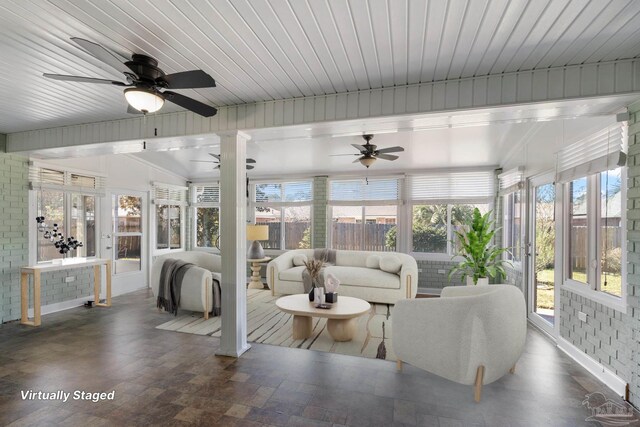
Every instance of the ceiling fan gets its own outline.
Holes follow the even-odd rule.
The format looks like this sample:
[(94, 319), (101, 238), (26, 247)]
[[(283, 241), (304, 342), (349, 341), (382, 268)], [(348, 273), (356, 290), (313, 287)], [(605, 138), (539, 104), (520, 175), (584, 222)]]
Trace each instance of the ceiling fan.
[(368, 168), (378, 159), (388, 160), (393, 161), (399, 158), (400, 156), (388, 154), (389, 153), (400, 152), (405, 151), (403, 147), (398, 146), (383, 148), (378, 150), (376, 145), (370, 143), (370, 140), (375, 136), (371, 134), (362, 135), (366, 142), (364, 145), (354, 144), (350, 144), (360, 152), (357, 154), (344, 154), (332, 155), (336, 156), (352, 155), (361, 156), (352, 163), (356, 163), (359, 162), (367, 168)]
[(158, 111), (164, 104), (165, 100), (169, 101), (204, 117), (211, 117), (217, 113), (217, 109), (184, 95), (163, 89), (186, 89), (216, 87), (215, 80), (208, 74), (201, 70), (194, 70), (169, 74), (165, 74), (158, 66), (158, 61), (151, 57), (140, 54), (132, 54), (131, 60), (123, 61), (114, 54), (100, 45), (84, 39), (74, 37), (70, 39), (98, 59), (124, 74), (126, 82), (95, 78), (44, 73), (44, 77), (57, 80), (87, 83), (107, 84), (129, 88), (124, 90), (125, 97), (129, 104), (128, 113), (152, 113)]
[[(214, 168), (219, 169), (221, 164), (220, 159), (220, 155), (215, 154), (211, 153), (207, 153), (211, 156), (215, 158), (215, 160), (191, 160), (191, 162), (197, 162), (212, 163), (218, 165)], [(256, 161), (255, 160), (251, 158), (247, 158), (246, 161), (247, 164), (245, 169), (250, 170), (256, 167), (252, 165), (256, 163)]]

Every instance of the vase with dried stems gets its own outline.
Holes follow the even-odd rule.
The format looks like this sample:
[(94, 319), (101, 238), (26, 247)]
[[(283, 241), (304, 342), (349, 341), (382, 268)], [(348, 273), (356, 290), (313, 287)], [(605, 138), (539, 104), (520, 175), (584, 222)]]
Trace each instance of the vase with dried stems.
[[(314, 301), (314, 291), (316, 287), (316, 282), (317, 284), (320, 272), (325, 266), (327, 264), (322, 260), (315, 259), (311, 259), (304, 262), (307, 271), (308, 271), (311, 278), (312, 287), (309, 296), (309, 301)], [(320, 285), (318, 282), (318, 287)]]

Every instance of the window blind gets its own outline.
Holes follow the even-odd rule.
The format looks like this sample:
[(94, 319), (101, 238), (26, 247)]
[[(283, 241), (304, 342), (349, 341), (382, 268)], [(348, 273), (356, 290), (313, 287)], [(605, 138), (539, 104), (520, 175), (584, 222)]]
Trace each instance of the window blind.
[(396, 201), (400, 199), (400, 183), (398, 178), (373, 178), (369, 179), (330, 180), (329, 202), (355, 202), (378, 201)]
[(153, 183), (153, 203), (157, 205), (187, 205), (187, 187), (174, 186), (165, 184)]
[(483, 201), (495, 197), (495, 180), (493, 171), (477, 171), (443, 172), (408, 176), (409, 195), (409, 199), (414, 202), (430, 202), (469, 201)]
[(560, 183), (570, 181), (577, 178), (616, 168), (626, 164), (627, 128), (625, 124), (620, 123), (609, 127), (593, 134), (560, 150), (557, 155), (557, 165), (556, 182)]
[(270, 204), (297, 202), (310, 202), (313, 198), (312, 185), (312, 181), (292, 181), (294, 182), (271, 183), (255, 183), (255, 202), (259, 203)]
[(498, 175), (499, 185), (499, 194), (502, 196), (519, 190), (523, 188), (524, 180), (524, 167), (518, 167), (502, 173)]
[(99, 194), (104, 194), (106, 185), (105, 178), (100, 176), (83, 175), (66, 171), (31, 165), (28, 172), (29, 178), (29, 184), (31, 189), (51, 189), (65, 191), (72, 191)]
[(216, 184), (196, 185), (192, 186), (193, 196), (193, 203), (197, 205), (202, 204), (218, 204), (220, 201), (220, 189), (219, 184), (215, 183)]

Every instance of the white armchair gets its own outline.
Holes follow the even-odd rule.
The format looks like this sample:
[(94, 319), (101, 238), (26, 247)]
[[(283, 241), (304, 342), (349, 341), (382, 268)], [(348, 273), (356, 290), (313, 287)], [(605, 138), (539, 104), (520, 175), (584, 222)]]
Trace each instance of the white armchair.
[(524, 296), (519, 289), (511, 285), (489, 285), (485, 286), (452, 286), (444, 288), (440, 298), (431, 298), (397, 301), (392, 316), (393, 347), (398, 359), (398, 369), (402, 370), (402, 361), (460, 384), (475, 385), (475, 401), (480, 401), (482, 385), (491, 383), (509, 372), (514, 373), (516, 363), (523, 351), (526, 337), (526, 310)]
[(220, 281), (221, 263), (221, 259), (219, 255), (198, 251), (185, 251), (172, 253), (156, 257), (153, 263), (151, 274), (151, 286), (154, 296), (157, 297), (159, 288), (159, 283), (162, 265), (167, 258), (178, 259), (195, 264), (195, 266), (187, 271), (183, 279), (180, 296), (180, 308), (191, 311), (203, 312), (206, 320), (213, 307), (213, 296), (212, 283), (213, 277)]

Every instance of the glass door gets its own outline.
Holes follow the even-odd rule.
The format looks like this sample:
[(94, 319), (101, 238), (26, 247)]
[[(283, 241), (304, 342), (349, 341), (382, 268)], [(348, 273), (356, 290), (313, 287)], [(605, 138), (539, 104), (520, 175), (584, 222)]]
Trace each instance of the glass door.
[(530, 179), (529, 184), (529, 202), (530, 213), (529, 217), (528, 260), (528, 278), (529, 312), (531, 321), (555, 337), (556, 325), (555, 307), (559, 297), (557, 283), (555, 255), (556, 233), (556, 187), (552, 180), (553, 176), (547, 175)]
[(110, 255), (113, 263), (112, 274), (112, 287), (114, 295), (130, 292), (147, 286), (146, 249), (146, 241), (145, 234), (147, 229), (145, 195), (141, 193), (131, 192), (112, 192), (110, 196), (110, 207), (109, 218), (105, 223), (109, 229), (107, 233), (103, 233), (105, 244), (105, 253)]

